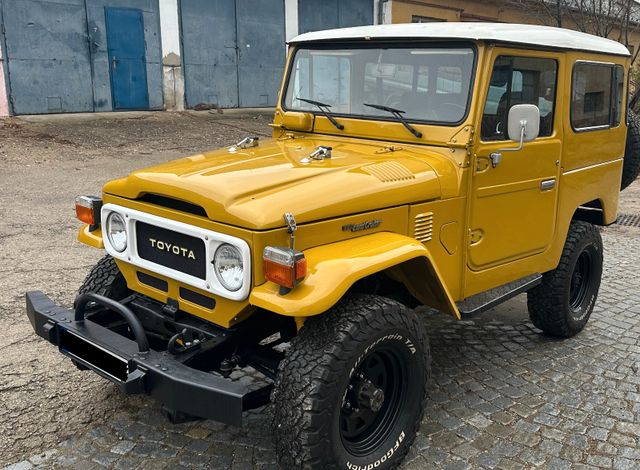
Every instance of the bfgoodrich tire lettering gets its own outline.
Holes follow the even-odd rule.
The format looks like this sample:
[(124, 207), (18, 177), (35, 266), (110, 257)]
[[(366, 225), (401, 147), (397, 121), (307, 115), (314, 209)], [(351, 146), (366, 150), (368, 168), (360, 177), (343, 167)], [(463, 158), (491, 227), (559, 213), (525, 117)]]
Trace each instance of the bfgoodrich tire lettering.
[(309, 319), (296, 337), (280, 365), (272, 398), (274, 405), (274, 423), (277, 457), (282, 468), (367, 470), (396, 468), (409, 450), (422, 418), (431, 362), (427, 335), (416, 314), (397, 302), (376, 296), (359, 295), (348, 297), (322, 316)]
[(556, 269), (544, 274), (542, 283), (528, 293), (528, 306), (530, 318), (533, 324), (547, 334), (559, 337), (571, 337), (583, 329), (592, 313), (600, 285), (603, 261), (603, 250), (601, 236), (595, 226), (583, 221), (572, 221), (559, 265)]

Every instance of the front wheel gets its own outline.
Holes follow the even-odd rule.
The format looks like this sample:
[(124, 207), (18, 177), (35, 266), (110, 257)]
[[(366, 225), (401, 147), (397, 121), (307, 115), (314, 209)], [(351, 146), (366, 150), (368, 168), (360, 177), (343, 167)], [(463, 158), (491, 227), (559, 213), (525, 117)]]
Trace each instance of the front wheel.
[(544, 274), (542, 283), (528, 292), (528, 306), (530, 319), (534, 325), (548, 335), (567, 338), (575, 335), (583, 329), (592, 313), (600, 286), (603, 263), (603, 249), (601, 236), (595, 226), (583, 221), (572, 221), (558, 267), (554, 270)]
[(280, 364), (273, 394), (276, 449), (279, 462), (283, 468), (328, 469), (392, 469), (399, 465), (411, 446), (422, 418), (427, 391), (431, 360), (427, 335), (423, 326), (413, 311), (392, 300), (370, 295), (359, 295), (346, 298), (324, 315), (307, 320)]

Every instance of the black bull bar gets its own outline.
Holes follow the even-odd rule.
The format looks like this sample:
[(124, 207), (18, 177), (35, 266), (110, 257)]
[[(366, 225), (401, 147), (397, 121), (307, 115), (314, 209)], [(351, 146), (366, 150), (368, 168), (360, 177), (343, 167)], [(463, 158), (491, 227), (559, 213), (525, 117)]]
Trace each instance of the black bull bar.
[[(59, 348), (60, 352), (85, 368), (90, 369), (119, 386), (127, 394), (149, 394), (169, 409), (196, 417), (206, 418), (234, 425), (241, 425), (243, 411), (262, 405), (268, 400), (264, 390), (250, 391), (245, 384), (190, 367), (178, 361), (169, 353), (151, 350), (143, 327), (131, 310), (124, 305), (105, 297), (94, 294), (84, 294), (77, 299), (75, 311), (58, 306), (46, 295), (38, 290), (26, 293), (26, 308), (29, 319), (36, 333)], [(86, 308), (89, 303), (96, 303), (120, 315), (129, 325), (135, 341), (84, 318)]]

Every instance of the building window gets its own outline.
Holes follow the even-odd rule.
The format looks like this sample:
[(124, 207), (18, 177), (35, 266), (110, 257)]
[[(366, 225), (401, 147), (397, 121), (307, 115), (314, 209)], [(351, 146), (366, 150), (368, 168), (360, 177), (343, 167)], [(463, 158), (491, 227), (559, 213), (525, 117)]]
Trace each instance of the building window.
[(484, 141), (508, 140), (507, 129), (508, 112), (512, 106), (520, 104), (534, 104), (540, 109), (540, 128), (539, 137), (550, 136), (553, 131), (553, 119), (556, 90), (557, 62), (552, 59), (548, 59), (525, 57), (501, 56), (496, 59), (492, 74), (482, 119), (481, 136)]
[(416, 15), (412, 15), (412, 23), (420, 23), (441, 22), (445, 22), (446, 20), (438, 18), (423, 16)]
[(624, 83), (624, 69), (618, 65), (597, 63), (579, 62), (574, 65), (572, 81), (571, 122), (574, 129), (578, 130), (597, 129), (618, 126), (621, 118)]

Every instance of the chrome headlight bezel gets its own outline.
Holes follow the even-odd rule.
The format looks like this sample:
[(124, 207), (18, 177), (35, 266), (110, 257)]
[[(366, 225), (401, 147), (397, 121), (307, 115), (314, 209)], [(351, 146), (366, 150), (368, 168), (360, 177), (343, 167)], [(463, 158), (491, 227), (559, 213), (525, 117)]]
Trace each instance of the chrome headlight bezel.
[[(117, 253), (124, 253), (128, 246), (128, 236), (127, 223), (124, 216), (119, 213), (114, 211), (107, 216), (105, 224), (105, 229), (110, 245)], [(114, 230), (114, 225), (120, 225), (120, 229), (116, 231), (119, 235), (117, 239), (115, 236), (116, 230)]]
[[(224, 288), (232, 292), (236, 292), (242, 288), (244, 281), (242, 277), (244, 272), (244, 265), (241, 252), (238, 248), (228, 243), (219, 245), (215, 252), (212, 264), (213, 264), (214, 271), (218, 280)], [(223, 263), (227, 263), (228, 266), (234, 264), (239, 265), (240, 273), (240, 278), (235, 284), (231, 284), (224, 274), (221, 270)], [(231, 260), (231, 264), (227, 262), (230, 261), (221, 259), (224, 255), (230, 258), (235, 258), (235, 260)]]

